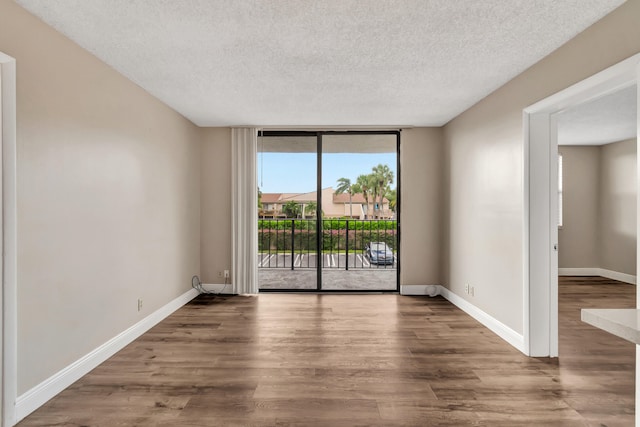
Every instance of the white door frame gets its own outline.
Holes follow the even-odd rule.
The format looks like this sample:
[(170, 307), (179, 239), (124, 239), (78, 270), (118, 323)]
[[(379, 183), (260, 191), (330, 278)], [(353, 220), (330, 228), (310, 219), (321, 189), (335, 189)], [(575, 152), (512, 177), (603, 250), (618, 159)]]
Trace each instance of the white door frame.
[(558, 266), (557, 243), (557, 128), (554, 115), (568, 108), (609, 94), (640, 81), (640, 53), (625, 60), (524, 109), (523, 113), (524, 133), (524, 278), (524, 334), (525, 354), (536, 357), (558, 357), (558, 293), (557, 276)]
[(2, 369), (0, 376), (2, 397), (0, 401), (1, 417), (0, 422), (2, 426), (12, 426), (16, 423), (15, 410), (15, 404), (17, 396), (17, 288), (16, 275), (17, 269), (16, 220), (16, 59), (0, 52), (0, 91), (1, 115), (0, 119), (1, 137), (1, 183), (0, 187), (2, 206), (0, 217), (2, 225), (0, 229), (0, 239), (2, 246), (3, 256), (0, 260), (0, 272), (2, 276), (2, 291), (0, 295), (0, 305), (2, 309), (2, 317), (0, 321), (2, 332), (1, 349), (0, 353)]

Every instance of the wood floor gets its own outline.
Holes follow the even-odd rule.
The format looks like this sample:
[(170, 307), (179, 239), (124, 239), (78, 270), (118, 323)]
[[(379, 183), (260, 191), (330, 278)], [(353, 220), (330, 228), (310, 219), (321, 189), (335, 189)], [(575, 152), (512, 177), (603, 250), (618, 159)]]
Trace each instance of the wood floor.
[(200, 296), (26, 418), (19, 426), (401, 426), (451, 426), (474, 425), (499, 426), (633, 426), (634, 418), (635, 346), (580, 322), (579, 307), (635, 307), (635, 287), (604, 279), (562, 278), (560, 286), (560, 359), (530, 359), (516, 350), (442, 298), (365, 295), (264, 294), (257, 297), (222, 297)]

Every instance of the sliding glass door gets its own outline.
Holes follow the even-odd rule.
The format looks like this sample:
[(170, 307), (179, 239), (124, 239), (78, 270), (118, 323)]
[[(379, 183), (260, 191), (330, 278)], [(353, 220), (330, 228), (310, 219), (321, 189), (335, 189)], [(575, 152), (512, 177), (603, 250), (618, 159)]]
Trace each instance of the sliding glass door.
[(329, 198), (321, 202), (328, 207), (322, 220), (323, 237), (322, 254), (322, 289), (351, 291), (358, 290), (372, 291), (376, 290), (393, 291), (397, 289), (397, 253), (398, 243), (396, 207), (397, 147), (397, 134), (330, 134), (322, 136), (322, 196)]
[(262, 291), (397, 291), (399, 271), (399, 233), (398, 166), (399, 132), (264, 132), (259, 135), (258, 142), (259, 217), (258, 224), (258, 268), (259, 286)]
[(317, 138), (316, 134), (286, 135), (273, 134), (268, 136), (260, 134), (258, 138), (258, 181), (259, 185), (258, 208), (258, 271), (259, 289), (264, 290), (317, 290), (317, 266), (318, 262), (317, 227)]

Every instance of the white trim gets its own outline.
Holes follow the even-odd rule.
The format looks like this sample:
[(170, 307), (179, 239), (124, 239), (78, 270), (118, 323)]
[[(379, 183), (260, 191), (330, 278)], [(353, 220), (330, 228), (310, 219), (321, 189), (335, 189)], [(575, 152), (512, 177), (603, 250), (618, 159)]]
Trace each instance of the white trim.
[(162, 307), (94, 350), (31, 389), (16, 399), (16, 417), (18, 422), (76, 381), (147, 331), (198, 295), (196, 289), (191, 289)]
[[(640, 394), (638, 388), (638, 384), (640, 384), (640, 369), (638, 369), (640, 366), (640, 345), (636, 344), (636, 368), (635, 381), (636, 385), (635, 402), (635, 425), (640, 427), (640, 411), (637, 409), (640, 408)], [(640, 93), (640, 87), (639, 90)], [(640, 105), (640, 99), (639, 102)], [(639, 114), (640, 116), (640, 111)]]
[(217, 294), (233, 295), (233, 284), (229, 283), (230, 284), (203, 284), (201, 285), (202, 287), (205, 291)]
[(628, 274), (600, 268), (599, 271), (599, 276), (631, 284), (637, 284), (636, 276)]
[(558, 269), (553, 268), (557, 254), (552, 247), (557, 241), (557, 223), (549, 220), (558, 213), (550, 211), (554, 204), (550, 197), (556, 197), (555, 191), (550, 194), (551, 168), (555, 165), (552, 156), (555, 146), (552, 115), (571, 107), (609, 94), (634, 84), (638, 79), (640, 59), (640, 53), (633, 56), (528, 107), (523, 110), (524, 142), (523, 146), (524, 172), (524, 272), (523, 291), (524, 333), (526, 354), (533, 356), (557, 356), (558, 341), (557, 330), (558, 317), (557, 306), (557, 280), (554, 279)]
[(427, 295), (432, 296), (440, 295), (464, 312), (472, 317), (515, 348), (526, 354), (524, 336), (518, 333), (471, 303), (441, 285), (401, 285), (401, 294), (408, 296), (423, 296)]
[(524, 352), (527, 356), (531, 354), (530, 343), (530, 309), (531, 305), (530, 300), (530, 244), (530, 194), (529, 190), (530, 184), (530, 158), (529, 137), (530, 129), (528, 115), (523, 112), (523, 179), (522, 183), (523, 203), (523, 210), (524, 214), (523, 219), (522, 254), (523, 254), (522, 263), (523, 270), (522, 274), (523, 286), (522, 298), (523, 308), (523, 322)]
[(17, 250), (16, 167), (16, 60), (0, 51), (0, 69), (2, 84), (0, 100), (2, 104), (2, 130), (2, 242), (3, 259), (2, 264), (3, 282), (1, 294), (2, 318), (2, 376), (2, 398), (0, 402), (1, 422), (3, 426), (10, 426), (16, 424), (15, 405), (17, 393), (17, 263), (16, 258)]
[(600, 268), (558, 268), (558, 276), (600, 276)]
[(634, 84), (636, 81), (636, 68), (640, 61), (640, 52), (594, 75), (525, 108), (524, 112), (528, 114), (539, 113), (553, 113), (560, 112), (576, 105), (595, 99), (602, 97)]
[(518, 333), (506, 325), (483, 311), (479, 308), (452, 292), (448, 289), (440, 286), (440, 294), (446, 299), (460, 309), (475, 319), (508, 343), (520, 351), (526, 354), (525, 347), (524, 335)]
[(599, 276), (635, 285), (637, 284), (637, 276), (601, 268), (559, 268), (557, 273), (561, 276)]

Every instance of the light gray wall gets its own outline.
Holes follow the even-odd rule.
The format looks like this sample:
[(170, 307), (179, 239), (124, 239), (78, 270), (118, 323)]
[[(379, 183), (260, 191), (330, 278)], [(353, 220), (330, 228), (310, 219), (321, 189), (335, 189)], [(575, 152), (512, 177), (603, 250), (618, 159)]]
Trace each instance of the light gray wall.
[[(198, 128), (102, 62), (10, 1), (0, 1), (0, 50), (17, 59), (17, 151), (18, 267), (18, 395), (22, 394), (117, 335), (191, 288), (191, 276), (200, 272), (200, 134)], [(137, 298), (143, 298), (142, 312), (137, 309)]]
[(636, 155), (636, 140), (633, 139), (600, 146), (560, 146), (559, 150), (563, 158), (563, 195), (564, 219), (562, 228), (558, 230), (559, 245), (558, 264), (559, 268), (602, 268), (620, 273), (636, 276), (636, 200), (637, 196)]
[[(628, 0), (625, 4), (460, 115), (445, 126), (445, 191), (447, 195), (445, 216), (447, 220), (445, 242), (445, 286), (518, 333), (523, 333), (523, 268), (524, 262), (523, 239), (524, 230), (523, 153), (523, 134), (522, 111), (526, 107), (633, 55), (640, 52), (640, 26), (637, 19), (640, 14), (640, 0)], [(463, 289), (466, 282), (476, 287), (476, 297), (466, 296)]]
[[(210, 197), (230, 198), (215, 179), (229, 177), (221, 163), (229, 151), (218, 151), (214, 144), (228, 141), (224, 130), (205, 132), (204, 151), (217, 156), (211, 165), (200, 155), (200, 130), (104, 64), (9, 1), (0, 1), (0, 50), (18, 59), (19, 347), (19, 394), (29, 389), (190, 288), (190, 275), (199, 273), (200, 261), (219, 257), (202, 276), (205, 281), (230, 260), (229, 236), (220, 230), (229, 229), (231, 221)], [(414, 130), (402, 137), (408, 141), (403, 157), (403, 193), (413, 190), (414, 203), (403, 201), (403, 284), (423, 284), (441, 281), (461, 297), (465, 282), (476, 286), (477, 295), (470, 302), (521, 334), (522, 330), (523, 218), (522, 109), (640, 51), (640, 0), (628, 0), (623, 6), (447, 124), (444, 129), (444, 164), (438, 164), (438, 130)], [(220, 251), (213, 250), (199, 240), (201, 225), (204, 238), (219, 239)], [(200, 176), (200, 170), (218, 165), (221, 169)], [(140, 296), (146, 303), (139, 314), (135, 303)], [(442, 202), (444, 211), (424, 209)], [(440, 182), (445, 192), (436, 191)], [(442, 251), (434, 249), (441, 242)]]
[(400, 281), (401, 285), (417, 285), (440, 284), (442, 280), (442, 221), (443, 201), (442, 180), (443, 136), (441, 128), (415, 128), (402, 131), (401, 138), (401, 276)]
[(232, 159), (231, 144), (231, 128), (204, 128), (203, 133), (203, 141), (201, 161), (202, 178), (201, 185), (201, 279), (203, 283), (214, 284), (223, 283), (224, 279), (217, 276), (220, 271), (231, 270), (232, 248), (231, 239), (231, 163)]
[(599, 247), (598, 241), (600, 196), (600, 146), (560, 146), (559, 151), (563, 157), (563, 224), (558, 233), (559, 243), (558, 262), (559, 268), (596, 268), (600, 266)]
[[(401, 247), (401, 285), (439, 284), (441, 280), (442, 206), (442, 159), (443, 151), (442, 128), (414, 128), (402, 131), (401, 138), (401, 208), (402, 224)], [(201, 163), (202, 172), (201, 191), (201, 226), (202, 232), (201, 248), (202, 283), (222, 283), (217, 273), (231, 266), (231, 133), (229, 128), (203, 128), (204, 134)]]
[(600, 167), (600, 202), (599, 206), (600, 220), (599, 226), (600, 268), (636, 276), (637, 230), (637, 178), (636, 139), (601, 146)]

